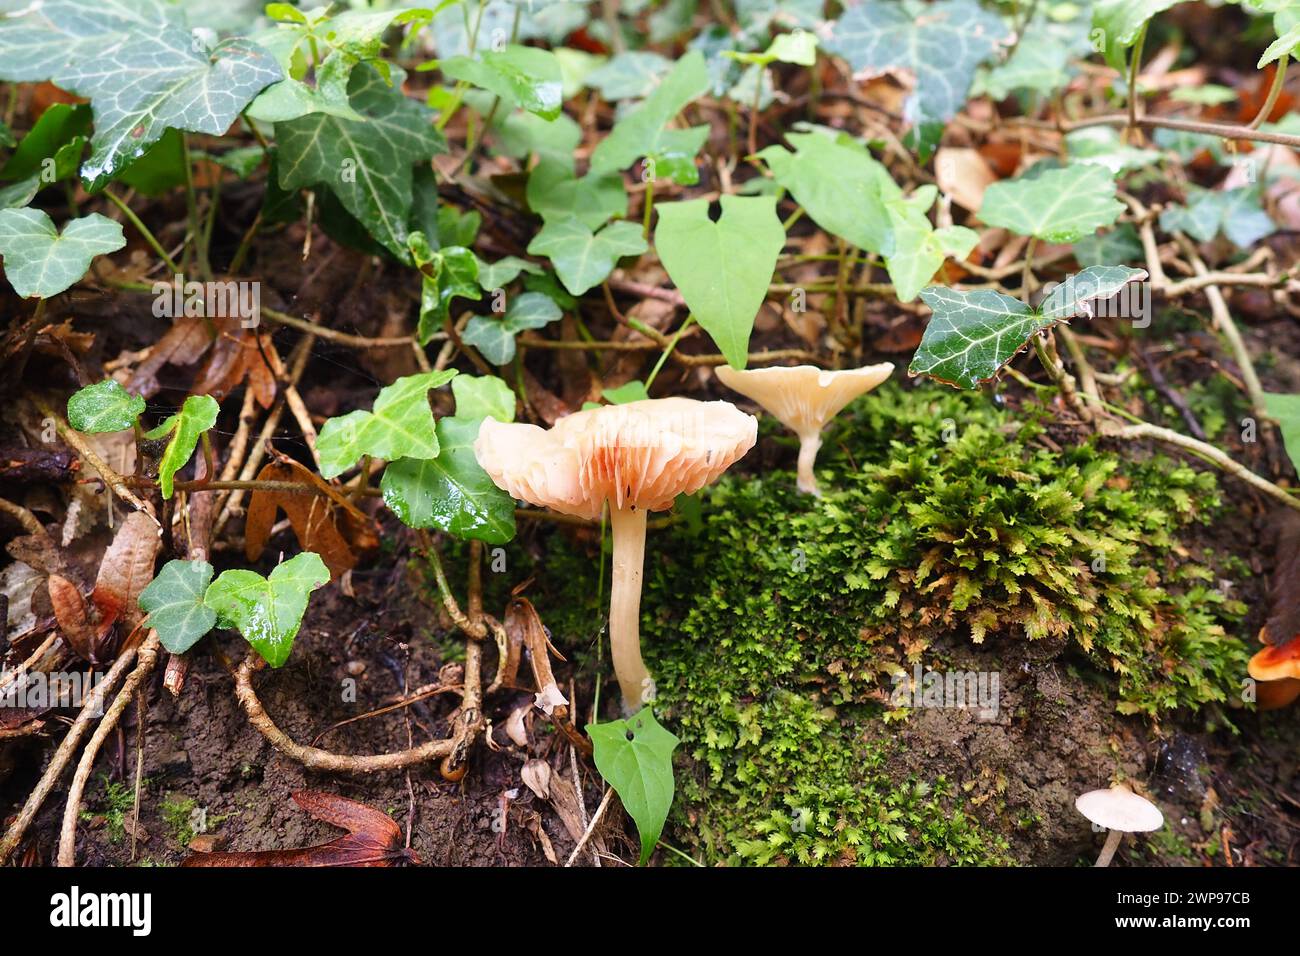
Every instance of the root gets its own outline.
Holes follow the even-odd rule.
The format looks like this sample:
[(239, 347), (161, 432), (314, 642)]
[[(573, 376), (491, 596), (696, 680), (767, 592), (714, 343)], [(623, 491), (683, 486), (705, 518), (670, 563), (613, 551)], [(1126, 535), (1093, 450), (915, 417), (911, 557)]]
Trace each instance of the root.
[[(62, 823), (57, 861), (58, 866), (71, 867), (75, 865), (75, 845), (76, 831), (84, 788), (89, 778), (101, 746), (116, 726), (136, 690), (152, 671), (157, 661), (160, 643), (156, 632), (152, 632), (137, 652), (137, 666), (130, 674), (89, 741), (77, 766), (69, 791)], [(143, 721), (143, 710), (138, 718)]]

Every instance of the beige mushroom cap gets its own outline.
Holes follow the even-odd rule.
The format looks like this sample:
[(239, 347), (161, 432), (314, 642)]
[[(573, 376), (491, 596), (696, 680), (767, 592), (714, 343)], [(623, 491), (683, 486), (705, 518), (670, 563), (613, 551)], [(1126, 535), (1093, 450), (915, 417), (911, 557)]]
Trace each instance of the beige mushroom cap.
[(1123, 786), (1114, 786), (1107, 789), (1094, 790), (1079, 796), (1075, 803), (1076, 809), (1093, 823), (1108, 830), (1131, 833), (1153, 831), (1161, 828), (1164, 824), (1163, 814), (1154, 804)]
[(855, 398), (875, 388), (888, 379), (894, 368), (891, 362), (847, 370), (825, 370), (809, 365), (740, 370), (725, 365), (715, 368), (716, 375), (725, 385), (755, 401), (792, 431), (801, 436), (817, 434), (826, 423)]
[(756, 443), (757, 420), (728, 402), (669, 398), (606, 406), (568, 415), (548, 430), (532, 425), (484, 420), (474, 447), (478, 462), (498, 486), (515, 497), (564, 513), (591, 519), (598, 517), (606, 499), (619, 509), (630, 506), (649, 511), (669, 509), (677, 495), (693, 493), (713, 481)]

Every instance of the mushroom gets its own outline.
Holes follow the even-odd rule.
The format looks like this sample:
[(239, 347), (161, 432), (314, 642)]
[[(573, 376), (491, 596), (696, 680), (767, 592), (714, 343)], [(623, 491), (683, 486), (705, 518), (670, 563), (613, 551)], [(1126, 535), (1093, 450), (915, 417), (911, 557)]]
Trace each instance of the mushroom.
[(613, 568), (609, 625), (613, 665), (629, 714), (653, 698), (653, 682), (640, 656), (639, 619), (647, 512), (669, 508), (678, 494), (690, 494), (711, 483), (756, 443), (757, 420), (726, 401), (703, 402), (679, 397), (605, 406), (564, 416), (549, 431), (533, 425), (484, 420), (474, 447), (478, 462), (498, 486), (516, 498), (569, 515), (595, 520), (609, 501), (613, 539)]
[(1294, 636), (1279, 644), (1267, 644), (1248, 661), (1248, 673), (1257, 683), (1257, 702), (1260, 709), (1275, 709), (1287, 706), (1300, 695), (1300, 636)]
[(1157, 806), (1124, 786), (1116, 785), (1106, 789), (1093, 790), (1080, 796), (1075, 801), (1076, 809), (1094, 824), (1110, 831), (1094, 866), (1103, 868), (1109, 865), (1124, 833), (1155, 831), (1164, 825), (1163, 815)]
[(719, 365), (714, 373), (728, 387), (755, 401), (799, 437), (800, 443), (797, 473), (797, 487), (804, 492), (819, 496), (813, 470), (823, 427), (852, 400), (882, 384), (894, 370), (892, 362), (854, 369), (830, 371), (807, 365), (744, 370)]

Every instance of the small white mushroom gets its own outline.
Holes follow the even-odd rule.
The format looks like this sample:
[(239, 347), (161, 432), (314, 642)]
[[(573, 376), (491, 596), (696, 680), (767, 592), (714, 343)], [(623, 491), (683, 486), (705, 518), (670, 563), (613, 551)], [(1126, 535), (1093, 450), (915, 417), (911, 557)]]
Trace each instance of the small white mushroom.
[(1120, 784), (1109, 788), (1091, 791), (1078, 797), (1075, 803), (1076, 809), (1094, 824), (1110, 831), (1095, 865), (1103, 868), (1109, 865), (1125, 833), (1146, 832), (1160, 829), (1165, 823), (1161, 810), (1151, 802)]
[(824, 426), (852, 400), (882, 384), (894, 370), (892, 362), (853, 369), (828, 371), (810, 365), (743, 370), (720, 365), (714, 372), (725, 385), (756, 402), (798, 436), (800, 441), (797, 475), (797, 485), (802, 492), (819, 495), (813, 470)]

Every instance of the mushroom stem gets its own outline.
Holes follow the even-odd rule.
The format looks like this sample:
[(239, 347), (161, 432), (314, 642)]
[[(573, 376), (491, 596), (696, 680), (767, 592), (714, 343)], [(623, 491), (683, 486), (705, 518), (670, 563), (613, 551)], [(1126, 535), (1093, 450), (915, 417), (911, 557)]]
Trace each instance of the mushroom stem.
[(1110, 830), (1101, 852), (1094, 866), (1097, 867), (1108, 867), (1121, 842), (1123, 835), (1123, 831), (1117, 830)]
[(797, 469), (797, 486), (799, 490), (816, 496), (820, 496), (814, 473), (815, 460), (822, 443), (820, 430), (800, 434), (800, 446)]
[(639, 615), (644, 561), (647, 509), (632, 507), (610, 509), (613, 540), (613, 567), (609, 627), (613, 664), (624, 700), (624, 708), (629, 714), (639, 710), (646, 698), (653, 699), (652, 679), (642, 660), (639, 637)]

